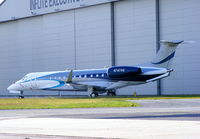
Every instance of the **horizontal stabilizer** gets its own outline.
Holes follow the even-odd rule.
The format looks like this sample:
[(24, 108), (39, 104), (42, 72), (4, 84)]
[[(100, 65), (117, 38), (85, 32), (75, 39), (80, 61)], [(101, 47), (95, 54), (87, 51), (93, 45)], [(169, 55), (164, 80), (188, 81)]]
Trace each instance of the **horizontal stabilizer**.
[(174, 47), (182, 43), (183, 44), (188, 44), (195, 43), (195, 41), (191, 41), (177, 40), (161, 40), (160, 43), (162, 43), (168, 46), (173, 47)]
[(170, 40), (172, 41), (165, 40), (161, 40), (160, 42), (170, 47), (174, 47), (184, 42), (184, 40)]

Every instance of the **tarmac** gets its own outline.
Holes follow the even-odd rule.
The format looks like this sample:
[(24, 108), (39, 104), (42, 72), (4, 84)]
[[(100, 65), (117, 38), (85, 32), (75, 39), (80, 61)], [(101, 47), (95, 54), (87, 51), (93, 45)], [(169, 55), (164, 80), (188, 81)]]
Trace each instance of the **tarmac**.
[(172, 139), (175, 138), (188, 139), (199, 138), (200, 134), (200, 99), (175, 99), (169, 100), (133, 100), (142, 105), (141, 107), (123, 108), (99, 108), (77, 109), (49, 109), (27, 110), (0, 110), (0, 138), (5, 139), (69, 139), (89, 139), (120, 138), (135, 139), (133, 138), (142, 139), (168, 138)]

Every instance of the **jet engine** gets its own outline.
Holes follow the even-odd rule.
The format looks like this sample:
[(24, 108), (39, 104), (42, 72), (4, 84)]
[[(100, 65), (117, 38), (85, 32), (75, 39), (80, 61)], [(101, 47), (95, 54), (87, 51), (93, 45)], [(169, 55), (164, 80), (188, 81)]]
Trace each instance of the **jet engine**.
[(137, 67), (127, 66), (115, 66), (108, 69), (108, 77), (113, 78), (124, 78), (132, 76), (139, 75), (141, 72), (141, 68)]

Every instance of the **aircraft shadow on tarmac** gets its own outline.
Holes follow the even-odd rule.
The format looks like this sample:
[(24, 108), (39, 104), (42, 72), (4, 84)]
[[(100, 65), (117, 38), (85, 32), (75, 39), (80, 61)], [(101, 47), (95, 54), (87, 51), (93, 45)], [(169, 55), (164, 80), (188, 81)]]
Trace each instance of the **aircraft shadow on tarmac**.
[(159, 120), (185, 120), (200, 121), (200, 113), (184, 113), (170, 114), (164, 113), (166, 114), (160, 113), (162, 114), (145, 114), (141, 115), (125, 114), (117, 114), (111, 113), (113, 114), (81, 114), (75, 115), (77, 114), (67, 115), (47, 115), (31, 117), (29, 118), (47, 118), (51, 117), (56, 118), (69, 118), (86, 119), (138, 119), (142, 120), (140, 119), (146, 120), (144, 119)]
[(136, 116), (130, 116), (114, 117), (105, 117), (102, 119), (151, 119), (155, 120), (160, 119), (170, 119), (168, 120), (172, 119), (177, 120), (179, 119), (182, 120), (186, 119), (184, 120), (190, 120), (191, 117), (191, 120), (199, 120), (200, 122), (200, 115), (199, 113), (197, 114), (180, 114), (164, 115), (152, 115)]

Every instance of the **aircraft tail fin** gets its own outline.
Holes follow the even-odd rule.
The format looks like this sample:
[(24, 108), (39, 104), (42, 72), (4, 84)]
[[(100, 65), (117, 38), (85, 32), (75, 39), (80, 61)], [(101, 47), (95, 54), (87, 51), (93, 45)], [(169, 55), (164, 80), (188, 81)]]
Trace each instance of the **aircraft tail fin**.
[(192, 41), (176, 40), (169, 41), (167, 40), (161, 40), (163, 41), (159, 41), (163, 44), (160, 49), (157, 53), (156, 56), (151, 63), (151, 66), (156, 67), (161, 67), (169, 69), (171, 69), (172, 62), (175, 55), (176, 48), (181, 44), (186, 43), (192, 43)]

